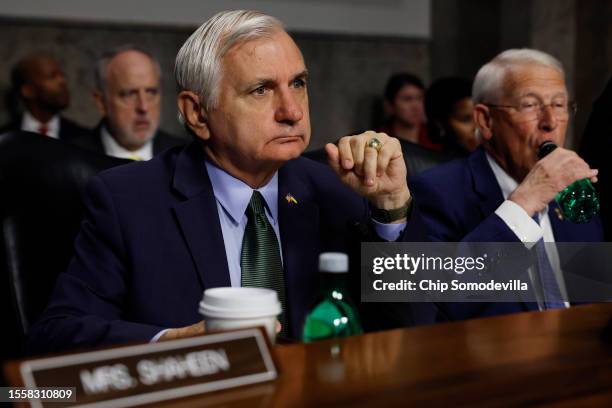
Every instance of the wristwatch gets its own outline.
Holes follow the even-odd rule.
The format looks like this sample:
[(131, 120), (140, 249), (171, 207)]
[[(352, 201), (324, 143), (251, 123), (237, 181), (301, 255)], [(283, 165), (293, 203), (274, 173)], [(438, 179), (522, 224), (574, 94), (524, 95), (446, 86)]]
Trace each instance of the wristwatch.
[(370, 210), (372, 219), (378, 222), (383, 223), (390, 223), (399, 220), (403, 218), (407, 218), (412, 206), (412, 195), (402, 207), (397, 208), (388, 210), (381, 209), (371, 206)]

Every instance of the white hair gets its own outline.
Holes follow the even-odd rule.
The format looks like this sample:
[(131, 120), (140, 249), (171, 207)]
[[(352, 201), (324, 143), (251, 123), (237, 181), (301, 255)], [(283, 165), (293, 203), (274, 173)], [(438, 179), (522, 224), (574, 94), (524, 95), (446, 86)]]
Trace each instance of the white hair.
[(554, 57), (544, 52), (533, 49), (524, 48), (522, 49), (510, 49), (503, 52), (481, 67), (475, 77), (472, 89), (472, 97), (475, 103), (494, 103), (496, 98), (503, 87), (506, 76), (511, 69), (518, 66), (531, 65), (535, 64), (552, 68), (560, 72), (564, 78), (565, 76), (561, 62)]
[(231, 47), (237, 43), (269, 36), (279, 30), (284, 30), (283, 24), (277, 18), (252, 10), (236, 10), (217, 13), (197, 29), (186, 41), (180, 49), (176, 57), (174, 73), (179, 90), (187, 90), (196, 93), (207, 110), (216, 107), (218, 93), (218, 86), (222, 73), (222, 59)]

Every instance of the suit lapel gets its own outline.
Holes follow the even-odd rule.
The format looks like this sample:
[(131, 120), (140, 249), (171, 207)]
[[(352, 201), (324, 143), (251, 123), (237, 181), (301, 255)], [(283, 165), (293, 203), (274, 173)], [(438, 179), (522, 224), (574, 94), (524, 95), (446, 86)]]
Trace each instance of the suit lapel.
[(156, 155), (162, 151), (165, 150), (162, 145), (162, 141), (158, 130), (153, 137), (153, 155)]
[[(472, 176), (474, 190), (480, 199), (478, 203), (482, 214), (483, 219), (494, 213), (497, 208), (501, 205), (504, 200), (503, 194), (491, 167), (488, 162), (484, 148), (481, 147), (468, 157), (468, 163)], [(538, 310), (538, 306), (536, 302), (530, 302), (522, 301), (520, 303), (522, 308), (527, 311), (533, 311)]]
[(60, 140), (67, 141), (69, 138), (71, 131), (68, 129), (70, 125), (61, 115), (60, 117), (59, 124), (58, 139)]
[(560, 209), (556, 201), (552, 201), (549, 205), (548, 214), (554, 236), (556, 242), (570, 242), (575, 241), (575, 225), (571, 222), (565, 219), (562, 214)]
[(204, 155), (201, 145), (197, 142), (193, 142), (182, 151), (177, 159), (173, 183), (173, 187), (184, 196), (186, 200), (174, 206), (173, 210), (197, 270), (201, 282), (204, 288), (209, 288), (223, 286), (231, 286), (223, 236), (218, 215), (216, 202), (211, 184), (204, 163)]
[(291, 329), (292, 337), (299, 337), (301, 332), (302, 320), (312, 302), (312, 294), (316, 293), (318, 274), (317, 260), (320, 249), (318, 245), (319, 212), (318, 207), (312, 200), (312, 191), (295, 175), (300, 172), (289, 169), (287, 164), (279, 170), (278, 202), (279, 216), (279, 222), (287, 295)]
[(105, 154), (105, 150), (104, 145), (102, 141), (102, 129), (105, 124), (105, 119), (102, 119), (94, 129), (93, 131), (94, 137), (93, 144), (95, 151), (98, 151)]
[(170, 147), (171, 147), (167, 142), (166, 144), (165, 135), (158, 130), (160, 129), (158, 129), (153, 138), (153, 154), (156, 155), (160, 153)]
[(503, 201), (503, 195), (501, 189), (487, 160), (485, 150), (481, 147), (468, 157), (468, 165), (472, 176), (473, 188), (480, 199), (478, 202), (482, 215), (483, 219), (492, 214)]

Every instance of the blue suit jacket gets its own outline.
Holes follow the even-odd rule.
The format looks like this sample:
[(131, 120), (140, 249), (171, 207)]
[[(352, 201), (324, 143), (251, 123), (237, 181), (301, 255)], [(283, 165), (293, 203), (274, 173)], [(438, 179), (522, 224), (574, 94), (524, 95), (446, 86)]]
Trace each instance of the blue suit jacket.
[[(85, 346), (149, 340), (162, 329), (190, 325), (202, 319), (198, 312), (198, 304), (206, 288), (231, 285), (216, 201), (204, 163), (204, 153), (198, 141), (184, 147), (173, 148), (148, 162), (134, 163), (112, 169), (93, 178), (85, 194), (86, 216), (75, 244), (75, 255), (67, 271), (60, 276), (48, 308), (28, 333), (28, 348), (30, 352), (55, 351)], [(329, 168), (308, 159), (300, 158), (286, 163), (279, 171), (279, 222), (284, 264), (291, 335), (299, 338), (304, 317), (316, 294), (318, 278), (318, 256), (320, 252), (332, 250), (357, 254), (357, 258), (351, 258), (352, 269), (359, 270), (359, 240), (369, 236), (364, 231), (368, 215), (367, 202), (342, 184)], [(422, 239), (422, 228), (416, 214), (401, 239)], [(392, 325), (410, 324), (410, 315), (398, 312)], [(288, 202), (283, 198), (290, 192), (299, 204)], [(358, 276), (351, 281), (359, 287)]]
[[(418, 204), (423, 221), (426, 226), (428, 240), (447, 242), (520, 242), (515, 234), (494, 212), (504, 200), (501, 189), (487, 160), (485, 150), (481, 147), (467, 157), (441, 165), (410, 180), (410, 189)], [(454, 304), (438, 304), (439, 310), (438, 320), (452, 320), (538, 309), (536, 304), (530, 303), (488, 303)], [(552, 201), (549, 205), (549, 216), (556, 242), (593, 242), (602, 241), (603, 234), (599, 216), (586, 224), (575, 224), (567, 220), (561, 220), (556, 213), (557, 203)]]

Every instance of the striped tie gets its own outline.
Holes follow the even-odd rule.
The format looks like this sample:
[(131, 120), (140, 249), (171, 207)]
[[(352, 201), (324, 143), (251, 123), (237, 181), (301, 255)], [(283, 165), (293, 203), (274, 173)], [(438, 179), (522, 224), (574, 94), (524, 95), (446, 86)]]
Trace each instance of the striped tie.
[[(566, 308), (561, 293), (553, 268), (547, 255), (544, 240), (540, 239), (535, 246), (538, 262), (538, 269), (541, 287), (543, 292), (545, 309), (549, 309)], [(539, 215), (537, 214), (533, 218), (539, 225)]]
[(284, 277), (278, 241), (275, 233), (265, 213), (265, 202), (262, 196), (258, 191), (254, 191), (246, 211), (248, 219), (244, 234), (241, 255), (241, 287), (257, 287), (273, 289), (277, 292), (283, 311), (279, 319), (282, 325), (281, 335), (286, 335), (288, 329), (286, 311)]

